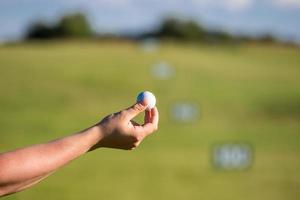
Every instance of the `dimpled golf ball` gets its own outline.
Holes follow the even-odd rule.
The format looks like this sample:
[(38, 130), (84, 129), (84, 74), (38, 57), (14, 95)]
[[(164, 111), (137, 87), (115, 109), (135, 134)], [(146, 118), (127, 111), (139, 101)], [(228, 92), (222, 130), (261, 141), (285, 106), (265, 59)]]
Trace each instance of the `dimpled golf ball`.
[(149, 110), (155, 107), (156, 102), (156, 98), (155, 98), (154, 94), (148, 91), (144, 91), (144, 92), (139, 93), (137, 97), (137, 102), (141, 102), (146, 101), (148, 105), (147, 108)]

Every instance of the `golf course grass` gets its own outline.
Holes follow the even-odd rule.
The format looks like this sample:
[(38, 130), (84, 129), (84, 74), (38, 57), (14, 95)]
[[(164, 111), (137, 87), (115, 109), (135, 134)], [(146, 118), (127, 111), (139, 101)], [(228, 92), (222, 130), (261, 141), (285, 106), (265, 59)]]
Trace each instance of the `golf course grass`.
[[(15, 199), (58, 199), (69, 200), (94, 199), (117, 200), (152, 200), (157, 199), (184, 200), (214, 200), (297, 200), (300, 196), (300, 49), (295, 47), (287, 47), (271, 45), (251, 45), (229, 46), (189, 45), (170, 43), (162, 43), (156, 52), (144, 52), (138, 43), (122, 42), (55, 41), (55, 42), (37, 42), (0, 46), (0, 152), (47, 141), (77, 132), (99, 121), (106, 115), (129, 106), (135, 102), (136, 95), (145, 89), (151, 91), (156, 95), (160, 118), (159, 130), (144, 141), (139, 148), (133, 151), (125, 151), (109, 149), (100, 149), (87, 154), (74, 161), (34, 187), (19, 193), (5, 197), (2, 200)], [(254, 158), (252, 166), (248, 170), (236, 171), (218, 171), (211, 164), (211, 154), (213, 145), (228, 142), (245, 142), (253, 147)], [(172, 106), (178, 102), (187, 102), (197, 106), (198, 110), (197, 120), (189, 122), (175, 122), (171, 115)], [(155, 79), (151, 73), (152, 65), (162, 61), (169, 63), (174, 69), (174, 75), (167, 80)]]

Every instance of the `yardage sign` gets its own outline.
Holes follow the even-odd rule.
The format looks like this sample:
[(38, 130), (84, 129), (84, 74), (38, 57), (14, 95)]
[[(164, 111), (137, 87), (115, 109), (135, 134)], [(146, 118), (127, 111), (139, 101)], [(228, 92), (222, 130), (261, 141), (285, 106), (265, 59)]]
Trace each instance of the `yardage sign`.
[(253, 159), (253, 150), (252, 146), (246, 143), (224, 143), (222, 144), (218, 144), (213, 146), (212, 155), (212, 162), (215, 168), (219, 169), (230, 170), (243, 170), (248, 168), (252, 165)]

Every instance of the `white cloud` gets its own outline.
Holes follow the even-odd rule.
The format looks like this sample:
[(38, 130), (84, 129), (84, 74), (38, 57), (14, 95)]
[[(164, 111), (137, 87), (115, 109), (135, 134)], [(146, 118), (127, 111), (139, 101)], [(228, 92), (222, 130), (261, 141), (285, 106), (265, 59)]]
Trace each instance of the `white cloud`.
[(220, 8), (225, 9), (231, 11), (241, 11), (246, 9), (250, 7), (252, 4), (254, 0), (213, 0), (215, 1), (209, 0), (192, 0), (193, 3), (199, 6), (202, 6)]
[(161, 5), (159, 6), (171, 9), (169, 8), (174, 8), (179, 9), (185, 6), (191, 6), (200, 7), (215, 8), (227, 10), (232, 11), (240, 11), (244, 10), (248, 8), (252, 5), (255, 0), (162, 0), (164, 1), (158, 0), (95, 0), (91, 1), (79, 0), (67, 0), (64, 2), (67, 2), (71, 4), (75, 4), (80, 3), (84, 5), (88, 4), (96, 6), (102, 6), (107, 7), (105, 6), (114, 7), (127, 7), (131, 6), (133, 7), (137, 5), (144, 5), (145, 7), (153, 5)]
[(230, 10), (236, 11), (240, 11), (250, 7), (252, 4), (253, 3), (252, 0), (222, 0), (225, 7), (226, 8)]
[(276, 6), (285, 8), (294, 7), (300, 7), (300, 0), (273, 0), (272, 4), (273, 3)]

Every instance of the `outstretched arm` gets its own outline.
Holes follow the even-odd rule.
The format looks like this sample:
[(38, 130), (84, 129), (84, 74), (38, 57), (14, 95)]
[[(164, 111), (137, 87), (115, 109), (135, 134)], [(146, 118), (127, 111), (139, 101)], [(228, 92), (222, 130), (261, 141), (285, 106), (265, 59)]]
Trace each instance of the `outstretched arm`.
[[(133, 149), (139, 145), (146, 136), (157, 130), (158, 124), (158, 111), (155, 107), (149, 111), (145, 110), (147, 106), (143, 103), (136, 103), (131, 107), (106, 117), (99, 123), (76, 134), (55, 140), (44, 144), (40, 144), (0, 154), (0, 196), (17, 192), (34, 185), (74, 159), (92, 150), (102, 147), (125, 149)], [(144, 125), (140, 125), (132, 120), (135, 116), (144, 111), (145, 111)]]

